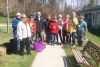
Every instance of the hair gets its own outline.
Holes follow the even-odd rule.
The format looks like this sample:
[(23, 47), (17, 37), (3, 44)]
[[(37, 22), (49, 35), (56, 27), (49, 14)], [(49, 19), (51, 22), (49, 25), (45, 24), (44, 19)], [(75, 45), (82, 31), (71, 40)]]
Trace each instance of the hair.
[(84, 19), (84, 15), (83, 17), (81, 14), (80, 19)]

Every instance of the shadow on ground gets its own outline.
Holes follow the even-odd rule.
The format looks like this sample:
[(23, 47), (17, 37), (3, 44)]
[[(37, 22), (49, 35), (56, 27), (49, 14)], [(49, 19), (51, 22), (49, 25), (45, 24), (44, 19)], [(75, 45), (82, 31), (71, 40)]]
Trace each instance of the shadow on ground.
[(96, 29), (92, 28), (87, 30), (89, 31), (89, 32), (99, 37), (100, 37), (100, 28)]
[(68, 64), (68, 67), (79, 67), (79, 65), (77, 65), (77, 63), (74, 57), (75, 56), (69, 56), (65, 57)]
[(11, 39), (10, 42), (5, 43), (0, 46), (6, 47), (6, 50), (7, 54), (16, 54), (15, 46), (14, 43), (14, 39)]

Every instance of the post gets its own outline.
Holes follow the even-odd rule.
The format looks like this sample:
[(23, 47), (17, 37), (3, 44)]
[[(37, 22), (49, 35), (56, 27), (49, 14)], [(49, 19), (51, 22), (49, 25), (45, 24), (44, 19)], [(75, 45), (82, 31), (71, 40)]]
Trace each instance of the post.
[(7, 0), (7, 33), (9, 33), (9, 1)]

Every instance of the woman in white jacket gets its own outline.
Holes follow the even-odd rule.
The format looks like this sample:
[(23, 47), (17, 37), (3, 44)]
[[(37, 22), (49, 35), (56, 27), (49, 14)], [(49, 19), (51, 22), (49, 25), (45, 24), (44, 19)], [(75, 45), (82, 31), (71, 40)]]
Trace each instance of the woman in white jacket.
[(24, 48), (26, 45), (27, 54), (30, 55), (31, 53), (30, 49), (30, 45), (31, 31), (29, 25), (27, 22), (27, 18), (25, 14), (22, 14), (21, 20), (18, 25), (17, 30), (18, 38), (19, 38), (21, 43), (20, 48), (20, 53), (22, 57), (24, 54)]

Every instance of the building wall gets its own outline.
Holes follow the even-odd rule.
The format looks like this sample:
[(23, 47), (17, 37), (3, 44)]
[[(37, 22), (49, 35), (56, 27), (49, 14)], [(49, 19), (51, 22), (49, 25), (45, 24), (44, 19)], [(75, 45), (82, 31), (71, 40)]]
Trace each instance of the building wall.
[(84, 16), (85, 16), (85, 20), (87, 21), (88, 27), (90, 27), (98, 29), (100, 26), (100, 10), (96, 10), (98, 11), (91, 11), (79, 13)]

